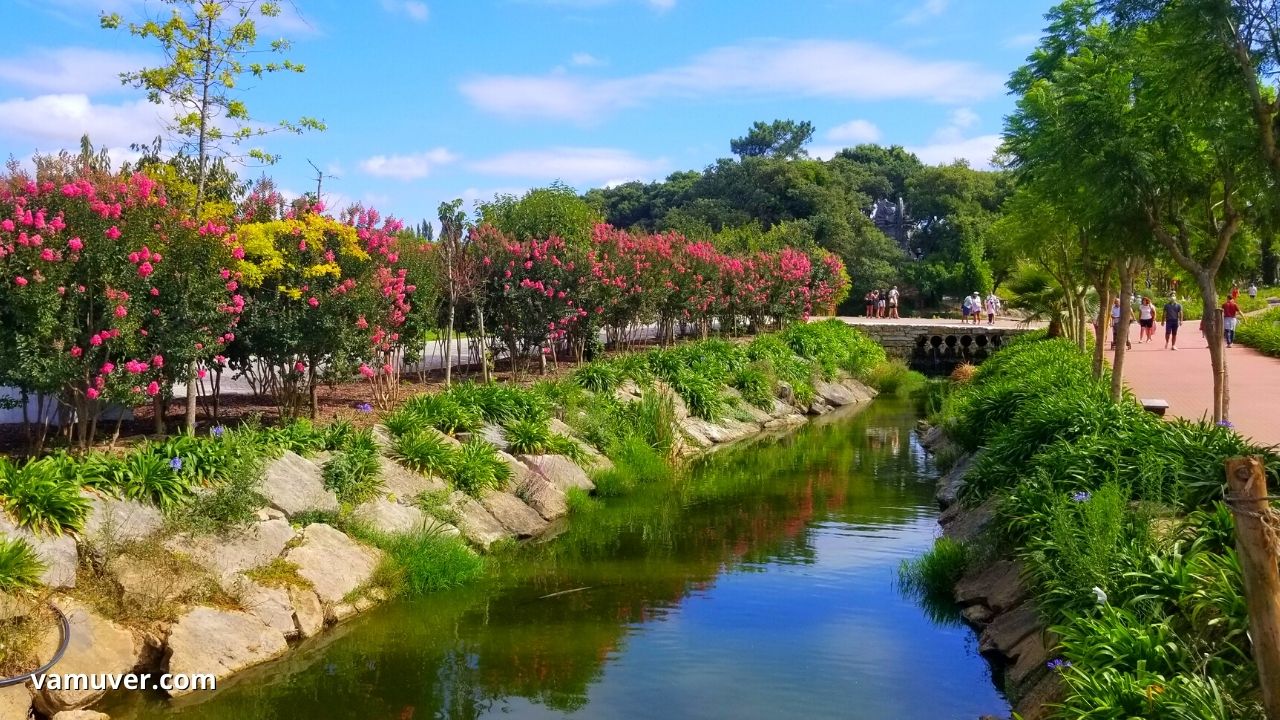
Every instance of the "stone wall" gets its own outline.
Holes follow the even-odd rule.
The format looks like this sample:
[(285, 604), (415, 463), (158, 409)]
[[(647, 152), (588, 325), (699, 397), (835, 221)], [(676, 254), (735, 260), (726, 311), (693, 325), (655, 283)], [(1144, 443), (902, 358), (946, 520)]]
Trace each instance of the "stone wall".
[(1032, 331), (1028, 328), (981, 325), (963, 325), (955, 322), (931, 324), (899, 324), (888, 322), (859, 324), (857, 328), (879, 342), (890, 356), (904, 360), (915, 369), (923, 371), (948, 371), (957, 364), (964, 362), (979, 363), (1014, 337)]

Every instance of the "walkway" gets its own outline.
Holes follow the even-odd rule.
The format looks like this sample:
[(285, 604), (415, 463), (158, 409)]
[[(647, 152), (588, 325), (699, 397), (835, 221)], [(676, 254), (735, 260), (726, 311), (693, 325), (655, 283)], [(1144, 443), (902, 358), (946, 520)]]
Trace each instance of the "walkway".
[[(1132, 326), (1133, 347), (1126, 355), (1124, 373), (1126, 382), (1139, 398), (1162, 398), (1168, 401), (1170, 415), (1192, 420), (1211, 417), (1213, 383), (1206, 340), (1202, 337), (1194, 321), (1184, 325), (1180, 334), (1177, 352), (1164, 350), (1163, 328), (1157, 328), (1156, 338), (1149, 344), (1137, 344), (1137, 324)], [(1271, 358), (1238, 344), (1226, 351), (1230, 397), (1230, 419), (1241, 434), (1262, 445), (1280, 444), (1280, 426), (1276, 406), (1280, 399), (1280, 359)]]

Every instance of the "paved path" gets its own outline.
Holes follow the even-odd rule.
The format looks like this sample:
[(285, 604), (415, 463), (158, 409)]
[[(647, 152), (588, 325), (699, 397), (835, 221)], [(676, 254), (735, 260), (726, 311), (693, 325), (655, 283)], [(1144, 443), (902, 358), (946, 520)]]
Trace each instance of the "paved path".
[[(1126, 384), (1141, 398), (1162, 398), (1168, 401), (1170, 415), (1193, 420), (1211, 416), (1212, 396), (1212, 377), (1206, 339), (1202, 337), (1194, 321), (1183, 325), (1176, 352), (1164, 349), (1163, 328), (1158, 327), (1154, 341), (1148, 344), (1137, 342), (1137, 324), (1132, 326), (1133, 347), (1126, 355), (1124, 372)], [(1241, 434), (1263, 445), (1280, 444), (1280, 359), (1267, 357), (1250, 348), (1238, 344), (1226, 350), (1230, 399), (1229, 418)]]

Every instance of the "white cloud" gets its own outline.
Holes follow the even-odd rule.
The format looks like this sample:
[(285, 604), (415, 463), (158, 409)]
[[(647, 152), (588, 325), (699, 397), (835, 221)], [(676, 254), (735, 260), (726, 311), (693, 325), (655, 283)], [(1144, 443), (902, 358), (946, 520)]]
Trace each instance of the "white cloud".
[(650, 178), (662, 174), (669, 165), (665, 157), (654, 160), (640, 158), (628, 151), (614, 148), (557, 147), (544, 150), (513, 151), (470, 163), (471, 170), (484, 174), (545, 180), (562, 180), (574, 183), (586, 183)]
[(39, 49), (22, 56), (0, 58), (0, 83), (29, 88), (39, 92), (52, 93), (86, 93), (122, 89), (120, 73), (144, 68), (156, 60), (149, 55), (89, 48), (67, 47), (53, 49)]
[(458, 159), (455, 154), (443, 147), (439, 147), (424, 152), (398, 155), (377, 155), (363, 160), (360, 164), (361, 170), (370, 175), (408, 181), (424, 178), (429, 175), (432, 169), (436, 166), (450, 163)]
[(459, 90), (476, 107), (502, 116), (565, 119), (589, 125), (603, 115), (659, 99), (678, 97), (702, 98), (710, 95), (808, 97), (854, 100), (918, 99), (939, 102), (961, 102), (983, 98), (1000, 91), (1004, 78), (968, 62), (921, 60), (868, 43), (813, 40), (751, 42), (717, 48), (698, 56), (687, 63), (645, 74), (600, 80), (557, 73), (538, 75), (483, 75), (462, 82)]
[(417, 22), (426, 22), (429, 18), (429, 8), (425, 3), (418, 0), (382, 0), (381, 4), (384, 10), (393, 14), (406, 16), (410, 19)]
[(952, 111), (949, 117), (951, 125), (960, 129), (966, 129), (972, 127), (978, 123), (981, 118), (973, 111), (965, 106)]
[(15, 136), (38, 144), (47, 143), (58, 148), (76, 146), (82, 135), (88, 134), (95, 145), (106, 147), (124, 147), (137, 142), (150, 142), (155, 136), (164, 134), (167, 121), (172, 118), (167, 108), (149, 103), (144, 99), (118, 104), (95, 103), (85, 94), (67, 93), (44, 95), (0, 101), (0, 134)]
[(1016, 35), (1009, 37), (1004, 43), (1004, 47), (1012, 49), (1029, 49), (1035, 46), (1041, 37), (1039, 32), (1031, 32)]
[(913, 9), (901, 18), (902, 23), (911, 25), (920, 24), (926, 21), (939, 16), (947, 10), (950, 0), (926, 0), (921, 4)]
[(869, 121), (861, 119), (855, 119), (831, 128), (826, 134), (827, 138), (833, 141), (852, 143), (871, 143), (879, 141), (882, 136), (880, 129), (874, 124)]
[(916, 154), (925, 164), (947, 164), (959, 159), (966, 160), (972, 167), (989, 170), (992, 166), (992, 159), (1003, 138), (998, 133), (968, 138), (956, 138), (948, 140), (936, 140), (924, 145), (907, 147), (908, 150)]
[(600, 65), (601, 61), (591, 54), (583, 52), (572, 53), (571, 59), (571, 63), (576, 66), (593, 66)]

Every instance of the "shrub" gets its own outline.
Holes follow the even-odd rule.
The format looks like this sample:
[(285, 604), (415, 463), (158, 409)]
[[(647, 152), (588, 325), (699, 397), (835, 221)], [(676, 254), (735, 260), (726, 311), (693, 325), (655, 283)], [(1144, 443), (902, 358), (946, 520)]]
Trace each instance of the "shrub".
[(705, 376), (689, 370), (684, 370), (667, 379), (671, 386), (687, 405), (690, 414), (706, 420), (714, 420), (722, 416), (726, 408), (726, 403), (719, 390), (720, 384)]
[(612, 392), (621, 382), (623, 378), (622, 371), (613, 363), (601, 360), (597, 360), (586, 364), (575, 371), (572, 377), (574, 382), (587, 390), (598, 393)]
[(430, 426), (449, 434), (474, 431), (484, 423), (484, 417), (477, 407), (460, 403), (457, 397), (452, 393), (424, 394), (413, 396), (397, 411), (388, 416), (385, 422), (389, 430), (394, 434), (402, 434), (424, 426)]
[(260, 474), (256, 473), (236, 474), (215, 485), (211, 491), (198, 494), (175, 512), (176, 524), (199, 533), (224, 533), (247, 525), (256, 519), (256, 511), (267, 504), (267, 500), (259, 491)]
[(0, 502), (21, 526), (37, 532), (45, 532), (60, 535), (64, 532), (81, 530), (89, 509), (89, 501), (80, 495), (80, 486), (65, 479), (59, 465), (51, 459), (32, 460), (19, 467), (6, 458), (0, 456)]
[(505, 429), (506, 438), (513, 452), (517, 454), (541, 454), (547, 451), (551, 444), (553, 435), (546, 421), (535, 419), (524, 419), (510, 422), (506, 424)]
[(1280, 308), (1274, 308), (1258, 316), (1243, 318), (1236, 332), (1236, 341), (1243, 345), (1253, 348), (1266, 355), (1273, 357), (1280, 357)]
[(775, 383), (770, 367), (765, 363), (756, 362), (747, 367), (738, 369), (734, 374), (730, 384), (741, 393), (744, 400), (757, 407), (765, 409), (772, 408), (775, 397)]
[(864, 379), (882, 394), (908, 397), (928, 381), (922, 374), (910, 370), (905, 363), (899, 360), (892, 360), (876, 366), (869, 371)]
[(928, 596), (946, 598), (950, 603), (954, 587), (968, 567), (970, 556), (968, 547), (945, 536), (937, 539), (931, 549), (915, 560), (904, 560), (899, 569), (898, 581), (901, 589), (923, 598)]
[(396, 460), (402, 464), (421, 473), (447, 477), (452, 471), (457, 453), (449, 441), (430, 430), (418, 430), (396, 436), (392, 444), (392, 452)]
[(11, 593), (32, 589), (39, 585), (45, 566), (28, 543), (20, 538), (0, 538), (0, 593)]
[(415, 534), (383, 536), (368, 538), (387, 554), (375, 577), (375, 581), (389, 588), (393, 593), (411, 598), (467, 585), (483, 577), (485, 566), (484, 559), (471, 550), (461, 539), (429, 531), (421, 531)]
[(371, 430), (365, 429), (355, 433), (346, 444), (344, 449), (324, 464), (322, 473), (325, 486), (336, 494), (340, 501), (351, 504), (358, 504), (375, 496), (381, 487), (379, 455), (379, 451)]
[(957, 365), (952, 371), (949, 376), (950, 380), (958, 384), (965, 384), (973, 380), (978, 367), (968, 362), (964, 362)]
[(357, 431), (353, 424), (347, 420), (336, 420), (325, 427), (322, 433), (324, 450), (333, 451), (345, 448), (356, 439)]
[(495, 446), (478, 439), (472, 439), (462, 445), (455, 458), (449, 477), (454, 487), (474, 496), (480, 496), (485, 490), (502, 488), (509, 479), (511, 471), (507, 464), (497, 457)]

